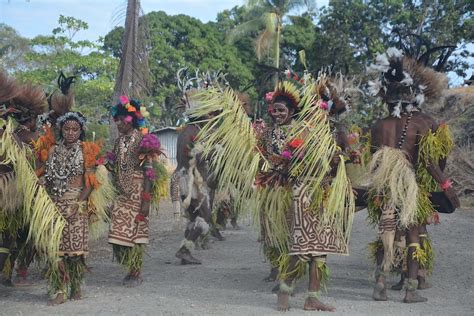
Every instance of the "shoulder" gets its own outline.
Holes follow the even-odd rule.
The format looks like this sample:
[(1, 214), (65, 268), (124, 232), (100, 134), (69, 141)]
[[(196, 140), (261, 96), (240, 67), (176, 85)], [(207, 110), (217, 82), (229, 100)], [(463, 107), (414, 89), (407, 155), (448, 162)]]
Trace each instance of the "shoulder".
[(423, 134), (427, 133), (431, 130), (433, 132), (437, 130), (438, 126), (438, 124), (436, 120), (431, 116), (425, 113), (420, 112), (416, 112), (413, 116), (413, 120), (416, 124), (418, 128), (420, 133)]

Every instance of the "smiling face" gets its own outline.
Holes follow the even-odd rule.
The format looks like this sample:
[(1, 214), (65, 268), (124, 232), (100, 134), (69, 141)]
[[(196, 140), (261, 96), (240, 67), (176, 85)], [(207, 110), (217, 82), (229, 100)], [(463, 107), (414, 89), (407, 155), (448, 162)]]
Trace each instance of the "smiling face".
[(269, 109), (269, 113), (274, 122), (278, 125), (283, 125), (288, 124), (291, 120), (294, 110), (289, 108), (285, 102), (281, 101), (277, 101), (271, 105)]
[(62, 133), (63, 139), (64, 139), (66, 143), (70, 144), (75, 142), (80, 139), (80, 138), (82, 131), (80, 124), (75, 120), (69, 120), (64, 123), (64, 124), (61, 131)]

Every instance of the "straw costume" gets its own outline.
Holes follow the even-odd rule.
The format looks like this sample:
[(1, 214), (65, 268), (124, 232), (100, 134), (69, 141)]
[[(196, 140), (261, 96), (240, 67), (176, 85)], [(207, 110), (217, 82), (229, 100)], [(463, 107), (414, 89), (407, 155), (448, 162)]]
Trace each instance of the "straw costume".
[[(280, 83), (274, 92), (266, 95), (271, 105), (275, 124), (268, 127), (263, 124), (251, 124), (236, 94), (229, 88), (215, 87), (197, 95), (195, 100), (200, 104), (189, 114), (197, 118), (220, 109), (220, 113), (209, 120), (198, 135), (205, 135), (204, 153), (209, 154), (212, 167), (219, 175), (219, 187), (235, 186), (240, 193), (235, 206), (241, 208), (252, 202), (255, 206), (255, 217), (260, 224), (265, 247), (272, 247), (279, 257), (274, 260), (280, 269), (280, 294), (287, 295), (292, 291), (292, 280), (305, 274), (306, 263), (311, 262), (313, 273), (327, 277), (327, 269), (324, 261), (327, 253), (348, 254), (347, 246), (354, 208), (350, 183), (345, 175), (344, 158), (335, 165), (335, 178), (328, 177), (334, 166), (330, 165), (337, 148), (330, 126), (327, 108), (322, 107), (317, 91), (318, 82), (308, 79), (301, 88), (288, 81)], [(212, 152), (211, 148), (218, 144), (222, 150)], [(313, 299), (316, 295), (316, 289), (307, 295)], [(283, 304), (279, 309), (288, 310), (288, 304)], [(290, 116), (280, 121), (283, 112)]]
[[(430, 270), (432, 266), (432, 249), (421, 227), (436, 218), (433, 206), (428, 196), (428, 192), (436, 191), (438, 186), (444, 190), (455, 208), (458, 203), (457, 197), (453, 194), (450, 181), (443, 175), (439, 163), (446, 158), (453, 145), (447, 125), (439, 125), (429, 116), (421, 112), (421, 108), (426, 105), (432, 106), (441, 100), (441, 94), (446, 85), (446, 78), (413, 58), (407, 57), (400, 51), (391, 47), (387, 52), (378, 56), (375, 63), (368, 69), (378, 77), (369, 83), (372, 93), (379, 96), (389, 107), (390, 116), (375, 123), (372, 129), (372, 148), (373, 156), (370, 164), (371, 190), (369, 194), (369, 219), (379, 227), (379, 240), (371, 246), (377, 258), (376, 285), (374, 292), (374, 300), (386, 300), (385, 276), (396, 266), (400, 267), (408, 255), (405, 264), (408, 270), (408, 277), (406, 281), (406, 295), (404, 301), (408, 303), (422, 302), (427, 300), (416, 293), (419, 283), (417, 276), (419, 269)], [(407, 250), (404, 249), (403, 238), (407, 238)], [(392, 133), (381, 133), (385, 129), (389, 129)]]

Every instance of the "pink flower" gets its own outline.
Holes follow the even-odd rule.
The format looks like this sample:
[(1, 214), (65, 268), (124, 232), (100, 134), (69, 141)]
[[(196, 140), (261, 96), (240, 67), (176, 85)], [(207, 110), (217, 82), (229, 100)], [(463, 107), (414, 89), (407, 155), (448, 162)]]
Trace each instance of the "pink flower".
[(324, 110), (328, 110), (329, 106), (328, 106), (327, 102), (323, 101), (320, 103), (320, 108)]
[(154, 169), (153, 168), (149, 168), (145, 171), (145, 175), (150, 181), (154, 181), (156, 178), (156, 174)]
[(286, 150), (282, 152), (281, 155), (283, 158), (287, 159), (291, 159), (292, 157), (292, 155), (290, 151)]
[(265, 101), (269, 103), (272, 102), (273, 98), (274, 92), (267, 92), (265, 96)]
[(133, 121), (133, 117), (129, 115), (124, 118), (124, 122), (129, 123), (131, 123)]
[(142, 139), (141, 143), (140, 144), (141, 147), (148, 150), (159, 150), (161, 146), (160, 142), (156, 135), (152, 134), (146, 134)]
[(129, 104), (129, 100), (127, 96), (123, 95), (119, 97), (120, 103), (123, 105), (127, 104), (128, 102)]
[(103, 165), (105, 162), (106, 158), (102, 156), (103, 157), (101, 157), (97, 160), (96, 161), (96, 165)]

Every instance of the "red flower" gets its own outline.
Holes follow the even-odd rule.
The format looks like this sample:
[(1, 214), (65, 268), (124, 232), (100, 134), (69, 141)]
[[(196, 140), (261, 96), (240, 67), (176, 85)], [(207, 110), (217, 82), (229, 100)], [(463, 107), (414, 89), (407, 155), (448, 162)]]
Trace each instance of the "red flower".
[(145, 221), (145, 216), (143, 214), (139, 213), (138, 213), (135, 218), (135, 222), (137, 223)]
[(96, 165), (103, 165), (105, 163), (106, 159), (103, 155), (101, 158), (100, 156), (100, 158), (96, 160)]
[(143, 192), (141, 195), (143, 200), (146, 201), (150, 201), (151, 199), (151, 194), (148, 192)]
[(301, 147), (303, 143), (303, 140), (298, 138), (297, 138), (295, 139), (294, 139), (288, 144), (290, 148), (295, 149)]

